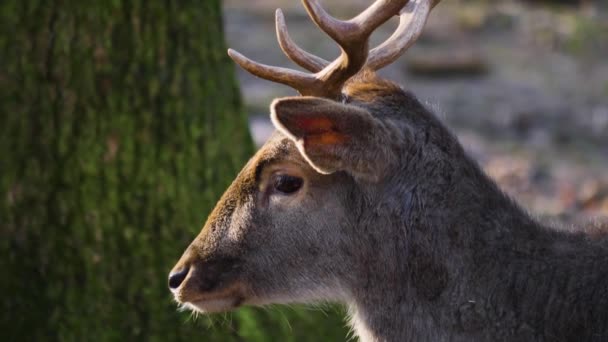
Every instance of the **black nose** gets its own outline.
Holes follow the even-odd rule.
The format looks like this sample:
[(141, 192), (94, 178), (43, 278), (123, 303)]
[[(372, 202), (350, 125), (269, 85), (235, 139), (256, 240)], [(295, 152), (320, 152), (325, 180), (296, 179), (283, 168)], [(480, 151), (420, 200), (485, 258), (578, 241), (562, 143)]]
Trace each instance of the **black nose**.
[(182, 283), (188, 274), (189, 272), (189, 267), (185, 267), (185, 268), (170, 273), (169, 278), (168, 284), (170, 289), (174, 290), (178, 288)]

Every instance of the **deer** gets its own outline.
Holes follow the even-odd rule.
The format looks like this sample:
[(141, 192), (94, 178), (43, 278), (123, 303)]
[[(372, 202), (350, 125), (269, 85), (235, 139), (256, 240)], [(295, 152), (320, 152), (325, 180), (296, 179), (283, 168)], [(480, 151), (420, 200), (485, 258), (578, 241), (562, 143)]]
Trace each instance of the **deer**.
[[(438, 0), (377, 0), (357, 16), (346, 21), (333, 18), (316, 0), (301, 0), (313, 22), (340, 46), (340, 56), (331, 62), (305, 51), (290, 38), (281, 9), (276, 12), (277, 39), (285, 55), (308, 72), (260, 64), (231, 49), (227, 52), (234, 61), (253, 75), (294, 88), (300, 95), (275, 99), (269, 107), (275, 132), (242, 169), (211, 212), (199, 235), (193, 240), (169, 274), (168, 285), (177, 304), (200, 313), (226, 312), (245, 306), (325, 302), (340, 303), (347, 308), (349, 325), (362, 341), (608, 341), (608, 235), (561, 230), (541, 224), (498, 187), (459, 143), (458, 139), (415, 95), (390, 81), (379, 77), (376, 71), (396, 60), (416, 41)], [(396, 15), (400, 24), (389, 38), (374, 49), (368, 49), (371, 32)]]

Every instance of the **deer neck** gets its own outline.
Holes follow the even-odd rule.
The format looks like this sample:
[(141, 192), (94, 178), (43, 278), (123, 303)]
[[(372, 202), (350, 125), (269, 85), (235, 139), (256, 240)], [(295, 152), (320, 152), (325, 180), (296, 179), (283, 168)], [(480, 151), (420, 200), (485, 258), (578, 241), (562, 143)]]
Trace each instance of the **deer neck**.
[(356, 285), (350, 307), (353, 327), (362, 341), (448, 341), (494, 340), (506, 337), (513, 340), (562, 340), (608, 336), (608, 239), (591, 241), (588, 237), (560, 232), (544, 228), (533, 220), (500, 191), (473, 162), (455, 171), (439, 189), (436, 177), (433, 184), (395, 187), (409, 189), (400, 196), (403, 207), (397, 208), (390, 204), (375, 212), (375, 224), (368, 223), (364, 229), (377, 231), (366, 243), (368, 249), (361, 247), (363, 264), (360, 280)]

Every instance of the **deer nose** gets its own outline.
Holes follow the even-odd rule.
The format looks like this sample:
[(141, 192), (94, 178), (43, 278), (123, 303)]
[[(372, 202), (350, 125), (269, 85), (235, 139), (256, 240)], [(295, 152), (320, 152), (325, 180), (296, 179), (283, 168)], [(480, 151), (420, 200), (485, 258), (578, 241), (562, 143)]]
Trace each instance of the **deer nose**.
[(184, 280), (187, 276), (191, 268), (187, 266), (179, 270), (174, 271), (169, 274), (169, 278), (168, 283), (169, 287), (171, 290), (175, 290), (182, 284)]

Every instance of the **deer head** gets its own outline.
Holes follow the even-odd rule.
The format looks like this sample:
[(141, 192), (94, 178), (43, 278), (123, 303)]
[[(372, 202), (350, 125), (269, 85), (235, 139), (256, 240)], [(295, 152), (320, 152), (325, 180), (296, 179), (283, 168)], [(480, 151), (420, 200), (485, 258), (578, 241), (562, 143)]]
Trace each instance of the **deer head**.
[[(341, 47), (341, 54), (333, 63), (312, 55), (298, 47), (289, 37), (281, 10), (276, 11), (277, 36), (281, 47), (289, 58), (312, 74), (259, 64), (232, 50), (228, 53), (240, 66), (257, 76), (295, 88), (302, 96), (277, 99), (270, 106), (272, 122), (278, 130), (245, 166), (217, 204), (200, 233), (187, 249), (170, 274), (169, 286), (176, 300), (191, 309), (206, 312), (227, 311), (243, 305), (323, 301), (349, 302), (377, 270), (401, 266), (383, 263), (383, 255), (395, 252), (377, 247), (389, 235), (386, 220), (394, 220), (401, 210), (396, 203), (407, 189), (416, 185), (425, 174), (421, 171), (428, 155), (459, 146), (451, 143), (427, 147), (422, 145), (435, 143), (434, 129), (443, 131), (441, 125), (409, 94), (390, 82), (379, 79), (374, 72), (395, 60), (417, 39), (431, 10), (439, 0), (378, 0), (358, 16), (348, 21), (340, 21), (327, 14), (316, 0), (302, 0), (303, 4), (314, 22)], [(394, 15), (399, 15), (400, 23), (396, 31), (386, 42), (369, 51), (368, 40), (373, 31)], [(391, 218), (380, 215), (380, 208), (388, 208)]]
[[(346, 303), (357, 334), (365, 341), (554, 341), (605, 340), (608, 335), (608, 296), (604, 290), (608, 275), (608, 237), (593, 241), (581, 234), (568, 234), (543, 227), (521, 210), (486, 176), (445, 127), (409, 93), (390, 82), (377, 78), (373, 72), (393, 61), (415, 41), (437, 0), (378, 0), (356, 18), (342, 22), (331, 17), (313, 0), (302, 0), (314, 22), (341, 46), (342, 54), (330, 63), (301, 49), (288, 36), (281, 11), (276, 12), (278, 40), (286, 55), (313, 74), (262, 65), (230, 50), (231, 57), (245, 69), (258, 76), (293, 87), (305, 96), (277, 99), (269, 107), (276, 132), (242, 170), (215, 207), (202, 230), (169, 274), (169, 286), (179, 304), (201, 312), (227, 311), (242, 305), (327, 301)], [(396, 32), (383, 44), (368, 52), (368, 39), (373, 30), (397, 13), (402, 20)]]

